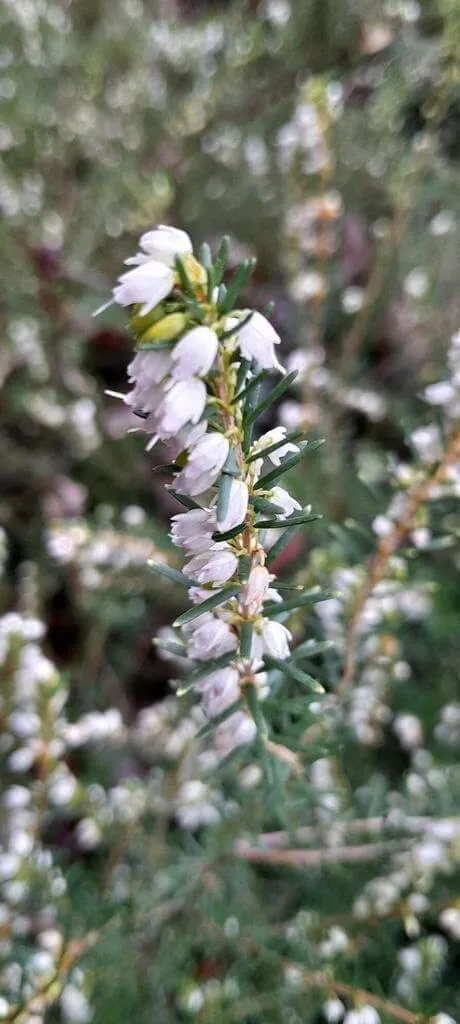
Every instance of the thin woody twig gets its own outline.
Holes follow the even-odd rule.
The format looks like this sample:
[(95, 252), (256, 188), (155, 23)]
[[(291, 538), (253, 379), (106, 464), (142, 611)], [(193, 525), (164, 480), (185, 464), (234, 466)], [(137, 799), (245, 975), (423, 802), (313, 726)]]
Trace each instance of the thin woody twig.
[[(406, 1024), (421, 1024), (421, 1016), (392, 1001), (346, 982), (334, 979), (329, 972), (318, 970), (308, 970), (300, 963), (289, 958), (281, 957), (278, 961), (285, 972), (294, 971), (298, 980), (299, 988), (316, 988), (322, 990), (329, 995), (331, 993), (342, 996), (352, 1001), (356, 1005), (370, 1005), (389, 1016)], [(263, 947), (254, 939), (240, 936), (238, 940), (239, 947), (251, 954), (260, 955)], [(221, 928), (211, 923), (208, 918), (201, 922), (203, 930), (212, 935), (222, 935)], [(234, 1016), (234, 1020), (239, 1018)]]
[(372, 860), (392, 851), (396, 848), (400, 850), (403, 846), (399, 840), (386, 842), (366, 844), (355, 846), (326, 847), (319, 849), (285, 849), (279, 848), (265, 849), (250, 845), (241, 840), (235, 843), (233, 849), (235, 854), (241, 858), (252, 862), (297, 867), (312, 867), (330, 864), (363, 862)]
[(298, 756), (295, 752), (285, 746), (265, 738), (264, 743), (266, 750), (285, 764), (291, 769), (295, 775), (299, 776), (302, 771), (302, 766)]
[[(439, 825), (451, 824), (460, 828), (460, 817), (434, 818), (427, 816), (416, 816), (406, 817), (402, 823), (392, 824), (385, 816), (355, 819), (338, 821), (335, 825), (338, 829), (354, 831), (360, 833), (379, 833), (386, 830), (393, 831), (403, 831), (415, 834)], [(257, 838), (257, 842), (261, 848), (270, 849), (291, 845), (294, 839), (305, 842), (318, 840), (324, 834), (325, 826), (303, 826), (290, 833), (285, 830), (274, 831), (260, 834)], [(327, 827), (330, 832), (330, 826)]]
[(12, 1008), (11, 1013), (4, 1018), (5, 1024), (11, 1024), (28, 1011), (42, 1001), (42, 1009), (55, 1000), (57, 995), (55, 986), (59, 983), (81, 957), (97, 940), (99, 936), (99, 931), (93, 930), (81, 939), (69, 941), (62, 953), (53, 975), (39, 988), (33, 991), (29, 997), (17, 1006)]
[(308, 971), (299, 963), (289, 960), (283, 960), (283, 964), (286, 970), (292, 969), (299, 972), (299, 978), (305, 987), (321, 988), (341, 996), (352, 999), (354, 1002), (372, 1006), (397, 1020), (401, 1021), (405, 1024), (420, 1024), (420, 1015), (382, 997), (374, 995), (366, 990), (354, 986), (348, 983), (334, 980), (326, 972), (320, 971)]

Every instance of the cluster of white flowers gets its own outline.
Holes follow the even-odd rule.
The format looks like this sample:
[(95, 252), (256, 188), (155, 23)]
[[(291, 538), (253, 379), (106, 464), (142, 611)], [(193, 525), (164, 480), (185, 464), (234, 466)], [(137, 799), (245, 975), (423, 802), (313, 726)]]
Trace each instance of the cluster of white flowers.
[(280, 338), (266, 318), (256, 311), (232, 310), (210, 260), (196, 261), (188, 234), (175, 228), (162, 226), (141, 236), (139, 253), (127, 261), (133, 268), (122, 274), (114, 290), (114, 301), (130, 308), (132, 329), (137, 339), (137, 352), (127, 371), (133, 389), (121, 399), (142, 420), (142, 429), (152, 435), (147, 449), (162, 441), (177, 466), (173, 489), (187, 509), (172, 518), (171, 538), (176, 546), (185, 550), (187, 559), (183, 571), (193, 605), (204, 608), (182, 617), (187, 656), (197, 663), (197, 685), (207, 717), (216, 718), (236, 707), (216, 728), (216, 744), (223, 752), (253, 739), (257, 728), (241, 699), (248, 684), (262, 697), (267, 689), (264, 658), (282, 661), (289, 656), (289, 629), (264, 611), (265, 601), (275, 608), (283, 600), (272, 586), (274, 578), (265, 564), (268, 544), (258, 510), (271, 518), (270, 527), (287, 526), (296, 512), (310, 514), (276, 482), (285, 457), (302, 454), (298, 444), (292, 443), (283, 427), (274, 428), (254, 442), (245, 436), (244, 408), (240, 396), (253, 390), (259, 371), (283, 370), (275, 354)]
[[(207, 723), (201, 706), (192, 706), (186, 714), (178, 698), (171, 696), (140, 712), (130, 732), (130, 741), (134, 749), (144, 761), (155, 768), (154, 776), (160, 784), (156, 791), (155, 809), (164, 813), (171, 813), (182, 828), (193, 830), (203, 825), (216, 824), (235, 810), (235, 804), (225, 800), (222, 793), (211, 780), (219, 759), (218, 752), (204, 747), (198, 740), (198, 732)], [(158, 770), (158, 762), (174, 767), (174, 792), (171, 785), (171, 778)]]
[(46, 536), (46, 546), (52, 558), (62, 565), (70, 565), (77, 570), (81, 584), (90, 591), (104, 589), (114, 584), (114, 580), (122, 573), (133, 573), (152, 559), (161, 562), (165, 560), (165, 555), (159, 550), (151, 539), (122, 529), (91, 527), (85, 519), (81, 518), (52, 519), (48, 524)]
[[(401, 850), (394, 854), (388, 871), (368, 882), (355, 901), (354, 913), (357, 918), (364, 919), (375, 915), (385, 917), (403, 908), (403, 918), (406, 932), (410, 938), (418, 936), (421, 930), (419, 919), (430, 909), (430, 898), (439, 877), (451, 875), (455, 870), (460, 832), (460, 822), (455, 818), (440, 819), (417, 816), (417, 811), (430, 808), (430, 792), (441, 790), (452, 782), (452, 773), (435, 764), (426, 750), (419, 750), (413, 759), (419, 770), (408, 774), (407, 794), (391, 793), (390, 808), (386, 821), (386, 828), (413, 835)], [(455, 928), (455, 919), (449, 915), (450, 928)], [(449, 930), (439, 915), (439, 924)], [(413, 791), (417, 780), (418, 794)]]
[(295, 109), (292, 119), (281, 128), (277, 136), (279, 167), (284, 174), (291, 169), (294, 161), (298, 161), (303, 174), (308, 175), (323, 173), (329, 169), (333, 157), (326, 135), (324, 121), (340, 115), (342, 108), (342, 90), (339, 83), (332, 83), (326, 88), (324, 98), (324, 110), (320, 110), (319, 105), (313, 101), (307, 84), (302, 97)]
[[(0, 809), (2, 813), (2, 851), (0, 855), (0, 895), (2, 1016), (13, 1014), (22, 1022), (21, 1005), (31, 1003), (34, 1024), (42, 1024), (50, 1000), (59, 1000), (65, 1020), (85, 1024), (92, 1018), (83, 970), (75, 967), (67, 976), (59, 964), (67, 941), (60, 923), (61, 903), (68, 887), (53, 847), (43, 836), (43, 809), (61, 823), (71, 847), (84, 851), (95, 850), (112, 835), (119, 835), (152, 813), (171, 816), (186, 830), (216, 824), (236, 809), (210, 780), (220, 755), (196, 743), (197, 734), (206, 720), (201, 709), (194, 706), (187, 717), (175, 696), (141, 712), (131, 728), (126, 727), (117, 708), (86, 713), (72, 723), (65, 716), (68, 686), (41, 648), (45, 630), (43, 623), (29, 615), (10, 613), (0, 618), (0, 671), (2, 682), (0, 743), (3, 783), (0, 793)], [(128, 777), (109, 787), (94, 782), (80, 783), (67, 763), (67, 755), (84, 744), (120, 744), (150, 766), (146, 778)], [(109, 888), (114, 900), (124, 899), (127, 891), (115, 872)], [(169, 762), (173, 770), (168, 773), (158, 764)], [(46, 986), (53, 979), (49, 997)]]
[[(400, 555), (395, 555), (389, 560), (385, 577), (375, 587), (365, 603), (359, 618), (356, 642), (357, 673), (346, 710), (348, 724), (362, 744), (373, 746), (383, 742), (383, 730), (391, 726), (404, 747), (416, 746), (420, 735), (420, 725), (414, 716), (398, 715), (393, 718), (390, 704), (392, 689), (411, 677), (411, 666), (404, 660), (400, 642), (395, 635), (395, 628), (404, 622), (419, 622), (427, 618), (432, 608), (432, 600), (429, 586), (409, 581), (406, 560)], [(345, 650), (348, 617), (356, 595), (363, 584), (365, 572), (362, 566), (335, 569), (330, 575), (337, 596), (317, 604), (316, 611), (321, 621), (326, 637), (333, 642), (338, 650)]]
[[(76, 779), (61, 760), (65, 747), (60, 731), (64, 721), (62, 711), (67, 693), (53, 664), (42, 652), (40, 645), (44, 632), (44, 624), (29, 615), (10, 613), (0, 618), (0, 673), (2, 681), (0, 744), (3, 782), (0, 800), (2, 815), (2, 852), (0, 856), (0, 910), (2, 967), (0, 971), (2, 1017), (14, 1016), (19, 1021), (33, 1020), (35, 1024), (42, 1024), (48, 1004), (47, 987), (53, 981), (53, 999), (66, 991), (64, 974), (61, 979), (59, 966), (65, 943), (64, 931), (59, 922), (60, 904), (66, 892), (66, 882), (52, 849), (43, 839), (43, 808), (49, 806), (54, 810), (63, 802), (69, 803), (79, 788)], [(78, 997), (84, 1000), (82, 989), (83, 971), (71, 981)], [(23, 1003), (30, 1006), (29, 1016), (20, 1010)], [(88, 1005), (86, 1020), (91, 1016)]]
[[(399, 996), (410, 1005), (416, 1003), (424, 989), (429, 987), (439, 974), (446, 960), (448, 952), (448, 942), (441, 934), (433, 934), (419, 939), (416, 943), (402, 948), (398, 955), (399, 972), (396, 981), (396, 990)], [(439, 1014), (443, 1017), (448, 1015)]]

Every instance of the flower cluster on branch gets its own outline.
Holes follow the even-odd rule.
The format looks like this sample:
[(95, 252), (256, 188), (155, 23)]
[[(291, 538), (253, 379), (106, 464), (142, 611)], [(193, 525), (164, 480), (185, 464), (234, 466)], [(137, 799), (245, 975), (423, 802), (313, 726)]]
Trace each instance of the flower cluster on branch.
[[(290, 631), (284, 623), (287, 614), (304, 600), (302, 593), (284, 601), (269, 567), (286, 539), (285, 530), (316, 518), (309, 507), (303, 508), (277, 480), (312, 447), (298, 431), (291, 433), (278, 426), (254, 440), (256, 418), (288, 389), (296, 373), (286, 375), (276, 355), (280, 338), (266, 317), (259, 312), (234, 307), (253, 269), (252, 259), (239, 265), (228, 285), (223, 284), (227, 245), (224, 239), (214, 262), (206, 243), (196, 259), (188, 234), (175, 228), (162, 226), (141, 236), (140, 251), (126, 262), (132, 267), (121, 275), (113, 293), (115, 302), (130, 309), (130, 325), (136, 340), (136, 353), (127, 370), (132, 388), (122, 399), (142, 423), (142, 429), (150, 435), (148, 450), (161, 441), (166, 447), (174, 480), (172, 492), (184, 509), (172, 517), (172, 542), (187, 553), (182, 574), (158, 564), (151, 568), (186, 584), (192, 605), (175, 623), (182, 629), (182, 650), (192, 662), (190, 681), (200, 693), (206, 716), (217, 720), (216, 741), (225, 752), (266, 733), (258, 703), (269, 687), (268, 672), (290, 657)], [(266, 376), (273, 370), (283, 377), (270, 393), (262, 394)], [(276, 543), (269, 543), (275, 530)]]

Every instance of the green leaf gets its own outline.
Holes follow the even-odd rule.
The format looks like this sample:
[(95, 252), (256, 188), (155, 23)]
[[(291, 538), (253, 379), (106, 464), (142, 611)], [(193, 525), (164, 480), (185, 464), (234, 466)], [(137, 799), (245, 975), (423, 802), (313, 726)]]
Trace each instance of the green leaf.
[(316, 693), (324, 693), (325, 689), (320, 682), (298, 668), (288, 659), (284, 661), (269, 656), (265, 656), (264, 661), (268, 668), (275, 668), (287, 675), (295, 681), (307, 686), (311, 690)]
[(257, 529), (287, 528), (291, 526), (299, 526), (323, 518), (321, 514), (311, 512), (303, 514), (293, 515), (284, 520), (279, 519), (259, 521), (255, 525)]
[(226, 295), (224, 296), (223, 301), (219, 303), (219, 314), (229, 313), (233, 307), (236, 300), (241, 290), (245, 285), (252, 274), (256, 264), (255, 258), (251, 258), (242, 262), (236, 269), (227, 287)]
[(220, 284), (218, 288), (217, 301), (216, 303), (218, 312), (222, 303), (225, 299), (227, 291), (225, 284)]
[(240, 581), (246, 582), (249, 576), (251, 565), (252, 560), (250, 555), (242, 555), (239, 559), (239, 569), (238, 573)]
[(215, 541), (227, 541), (232, 539), (240, 534), (246, 527), (246, 523), (244, 520), (243, 522), (229, 530), (221, 533), (217, 531), (212, 534), (212, 539)]
[(239, 475), (239, 469), (237, 461), (235, 449), (231, 446), (226, 459), (226, 460), (222, 469), (222, 473), (227, 474), (233, 477)]
[(239, 699), (203, 726), (201, 728), (196, 735), (194, 739), (203, 739), (212, 734), (217, 727), (219, 725), (241, 708), (242, 704), (242, 698)]
[(229, 251), (229, 236), (224, 236), (221, 241), (214, 265), (214, 286), (220, 286), (226, 268)]
[(249, 450), (253, 441), (254, 420), (251, 416), (252, 411), (258, 404), (261, 386), (261, 379), (254, 388), (247, 396), (244, 407), (243, 424), (243, 450), (246, 455)]
[(217, 512), (217, 520), (222, 521), (227, 513), (231, 487), (233, 476), (223, 472), (219, 480), (218, 487)]
[(276, 582), (276, 589), (279, 591), (290, 591), (299, 592), (304, 590), (303, 584), (291, 584), (281, 581), (277, 579)]
[(292, 659), (297, 660), (304, 658), (311, 658), (326, 651), (332, 650), (335, 646), (334, 641), (316, 641), (311, 639), (297, 646), (293, 651), (291, 655)]
[(267, 738), (268, 734), (267, 727), (262, 712), (255, 685), (253, 684), (248, 684), (245, 690), (246, 701), (252, 717), (257, 727), (258, 734), (262, 738)]
[(231, 651), (215, 659), (211, 659), (201, 662), (195, 670), (189, 675), (185, 681), (190, 689), (197, 681), (216, 671), (228, 666), (233, 662), (236, 656), (236, 651)]
[(266, 499), (255, 496), (250, 497), (250, 504), (259, 512), (264, 512), (268, 514), (283, 514), (284, 511), (282, 507)]
[(264, 605), (264, 614), (268, 616), (275, 616), (282, 613), (292, 611), (306, 604), (313, 604), (326, 599), (330, 596), (329, 592), (322, 591), (321, 587), (315, 586), (293, 598), (282, 602), (266, 602)]
[(240, 633), (240, 655), (244, 660), (248, 660), (250, 657), (252, 640), (253, 630), (253, 626), (251, 622), (245, 621), (241, 624)]
[(269, 376), (269, 370), (263, 370), (254, 376), (250, 380), (243, 390), (237, 391), (233, 399), (232, 404), (239, 402), (245, 402), (248, 397), (254, 390), (260, 384)]
[(184, 507), (189, 510), (196, 509), (201, 509), (203, 508), (190, 497), (174, 490), (172, 487), (167, 487), (169, 493)]
[(160, 638), (154, 638), (152, 642), (157, 647), (173, 655), (184, 658), (187, 658), (187, 649), (185, 645), (173, 640), (164, 640)]
[(174, 346), (176, 338), (173, 340), (165, 341), (161, 341), (149, 343), (142, 344), (141, 342), (137, 342), (135, 346), (136, 350), (140, 352), (151, 351), (156, 351), (170, 349)]
[(210, 595), (210, 597), (188, 609), (176, 619), (172, 626), (179, 628), (203, 614), (224, 603), (234, 597), (239, 593), (239, 587), (232, 586), (224, 588), (217, 592)]
[(253, 452), (253, 453), (248, 456), (246, 461), (249, 463), (258, 459), (263, 459), (276, 450), (290, 442), (294, 442), (300, 440), (304, 440), (305, 436), (303, 431), (296, 429), (286, 434), (284, 438), (270, 445)]
[(266, 563), (269, 568), (278, 556), (288, 545), (293, 538), (293, 537), (297, 535), (297, 529), (294, 527), (289, 527), (283, 532), (274, 545), (270, 548), (266, 558)]
[(211, 249), (207, 243), (203, 243), (200, 248), (199, 253), (199, 261), (206, 271), (207, 277), (207, 297), (209, 302), (211, 299), (214, 286), (214, 268), (213, 266)]
[(278, 384), (256, 407), (252, 409), (248, 416), (251, 422), (255, 421), (260, 415), (283, 395), (289, 388), (296, 378), (298, 374), (298, 370), (293, 370), (283, 378)]
[(248, 372), (252, 361), (241, 357), (240, 364), (237, 373), (236, 380), (235, 389), (236, 395), (242, 389)]
[(180, 257), (176, 255), (175, 263), (175, 267), (179, 278), (181, 289), (184, 293), (187, 296), (195, 302), (196, 300), (195, 291), (192, 283), (188, 277), (184, 264)]
[(300, 447), (299, 452), (283, 460), (280, 466), (276, 467), (272, 470), (260, 477), (255, 486), (258, 489), (269, 489), (271, 485), (277, 481), (283, 474), (292, 468), (306, 455), (311, 453), (319, 448), (325, 442), (322, 440), (307, 441)]
[(153, 467), (152, 471), (154, 474), (163, 473), (179, 473), (179, 466), (175, 463), (165, 463), (167, 464), (162, 464), (158, 466)]
[(211, 249), (208, 243), (204, 242), (200, 247), (199, 252), (199, 261), (206, 270), (209, 270), (213, 266)]
[(165, 578), (172, 582), (184, 585), (188, 588), (199, 585), (188, 578), (180, 571), (166, 564), (159, 564), (148, 561), (147, 564), (150, 570), (156, 574)]

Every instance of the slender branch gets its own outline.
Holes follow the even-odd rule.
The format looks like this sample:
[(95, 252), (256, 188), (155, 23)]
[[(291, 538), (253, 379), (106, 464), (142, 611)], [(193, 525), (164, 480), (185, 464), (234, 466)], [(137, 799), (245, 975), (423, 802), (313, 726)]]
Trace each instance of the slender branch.
[(293, 751), (285, 746), (268, 739), (264, 739), (264, 745), (267, 751), (290, 768), (293, 773), (298, 776), (302, 774), (302, 766), (298, 755)]
[(351, 999), (355, 1002), (372, 1006), (397, 1020), (401, 1021), (405, 1024), (420, 1024), (421, 1016), (385, 998), (374, 995), (366, 990), (354, 986), (346, 982), (336, 981), (330, 977), (328, 973), (321, 971), (307, 971), (301, 964), (284, 958), (283, 963), (285, 969), (292, 969), (299, 972), (299, 977), (305, 987), (320, 988)]
[(235, 842), (233, 850), (238, 857), (252, 862), (297, 867), (318, 866), (334, 863), (354, 863), (372, 860), (395, 850), (401, 850), (402, 844), (398, 840), (386, 842), (367, 844), (356, 846), (327, 847), (319, 849), (280, 849), (276, 848), (265, 850), (251, 845), (241, 840)]
[[(346, 982), (336, 980), (326, 971), (306, 969), (302, 964), (289, 958), (283, 957), (278, 960), (285, 972), (295, 971), (298, 978), (300, 988), (315, 988), (347, 998), (357, 1005), (370, 1005), (389, 1016), (406, 1024), (421, 1024), (422, 1016), (392, 1001)], [(239, 948), (246, 950), (250, 954), (259, 956), (262, 951), (260, 943), (250, 938), (240, 936), (238, 940)], [(221, 928), (207, 918), (202, 920), (201, 924), (202, 930), (212, 935), (222, 936)]]
[(55, 987), (81, 957), (98, 939), (99, 931), (93, 930), (82, 939), (69, 941), (62, 953), (55, 972), (41, 987), (33, 991), (24, 1002), (13, 1008), (10, 1014), (4, 1018), (5, 1024), (11, 1024), (30, 1009), (36, 1008), (37, 1001), (43, 1000), (41, 1009), (45, 1009), (48, 1003), (54, 1002), (57, 996)]
[[(346, 830), (350, 829), (359, 833), (377, 833), (385, 830), (404, 831), (414, 834), (427, 830), (439, 824), (450, 824), (454, 827), (460, 827), (460, 817), (434, 818), (423, 816), (406, 817), (403, 822), (394, 825), (383, 816), (360, 819), (354, 819), (339, 821), (333, 826)], [(316, 841), (324, 835), (325, 827), (317, 826), (303, 826), (291, 833), (284, 830), (262, 833), (256, 838), (261, 848), (269, 849), (281, 847), (286, 847), (296, 839), (302, 842)], [(326, 827), (330, 832), (330, 826)]]
[(429, 498), (432, 487), (443, 482), (446, 470), (460, 459), (460, 433), (456, 432), (452, 436), (437, 469), (430, 475), (407, 492), (407, 501), (405, 511), (390, 533), (380, 539), (376, 551), (367, 564), (367, 571), (365, 579), (356, 597), (352, 608), (347, 630), (345, 659), (343, 672), (336, 691), (343, 696), (352, 682), (355, 675), (357, 638), (362, 614), (368, 599), (385, 574), (389, 560), (414, 527), (417, 511)]

